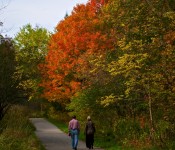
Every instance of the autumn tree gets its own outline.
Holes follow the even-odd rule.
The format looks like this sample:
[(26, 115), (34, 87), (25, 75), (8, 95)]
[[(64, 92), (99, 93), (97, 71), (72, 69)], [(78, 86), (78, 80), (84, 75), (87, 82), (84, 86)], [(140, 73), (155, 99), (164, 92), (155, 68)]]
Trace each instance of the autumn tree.
[[(69, 108), (75, 110), (77, 114), (82, 114), (82, 116), (90, 112), (94, 116), (105, 126), (111, 126), (114, 130), (104, 128), (103, 133), (110, 132), (112, 137), (114, 132), (117, 138), (124, 139), (130, 141), (139, 140), (135, 137), (143, 136), (143, 131), (145, 139), (151, 139), (155, 144), (159, 144), (164, 147), (173, 146), (168, 144), (168, 140), (173, 138), (174, 132), (174, 123), (172, 122), (174, 115), (172, 114), (174, 105), (174, 64), (174, 9), (171, 1), (153, 1), (142, 1), (138, 3), (138, 1), (117, 1), (113, 0), (101, 9), (101, 19), (104, 31), (111, 35), (115, 35), (114, 50), (110, 51), (107, 53), (101, 53), (92, 60), (93, 65), (91, 69), (92, 74), (98, 75), (98, 80), (93, 80), (95, 84), (87, 89), (81, 92), (78, 97), (73, 98)], [(107, 119), (107, 123), (103, 121), (104, 115)], [(99, 102), (104, 108), (102, 108), (95, 102)], [(148, 126), (149, 128), (149, 132), (144, 132)], [(124, 124), (125, 128), (121, 128)], [(87, 112), (88, 108), (91, 110)], [(91, 79), (94, 79), (91, 75)], [(149, 140), (146, 142), (149, 144)]]
[[(108, 20), (107, 24), (114, 29), (115, 29), (117, 53), (117, 58), (108, 64), (106, 68), (116, 80), (120, 81), (124, 90), (123, 93), (119, 92), (114, 92), (103, 98), (101, 103), (105, 106), (113, 106), (118, 104), (124, 102), (126, 110), (125, 112), (127, 116), (132, 114), (133, 119), (137, 118), (136, 120), (144, 116), (145, 125), (148, 123), (150, 128), (150, 135), (153, 141), (156, 139), (155, 130), (162, 128), (162, 123), (167, 125), (166, 129), (162, 130), (161, 134), (165, 134), (167, 128), (172, 128), (173, 128), (172, 119), (175, 116), (171, 114), (174, 96), (173, 85), (174, 87), (174, 71), (173, 67), (174, 61), (174, 43), (173, 45), (174, 38), (167, 38), (169, 34), (174, 35), (174, 11), (171, 5), (172, 1), (122, 1), (111, 1), (110, 5), (106, 9), (108, 13), (104, 15), (104, 22)], [(165, 136), (161, 136), (157, 142), (160, 140), (166, 141), (167, 140)], [(170, 133), (174, 134), (174, 130)], [(146, 120), (149, 119), (149, 124)], [(118, 80), (122, 78), (124, 80)]]
[(144, 1), (133, 0), (131, 1), (119, 1), (113, 0), (105, 1), (91, 0), (85, 5), (77, 5), (74, 9), (71, 15), (64, 19), (57, 25), (55, 34), (53, 34), (50, 42), (49, 51), (45, 61), (40, 67), (43, 77), (41, 85), (44, 89), (43, 96), (50, 101), (56, 101), (67, 106), (70, 111), (77, 113), (83, 121), (88, 113), (96, 118), (97, 123), (101, 128), (101, 132), (104, 136), (109, 135), (117, 141), (124, 143), (128, 143), (134, 146), (140, 146), (135, 144), (143, 144), (147, 149), (153, 143), (166, 149), (172, 149), (173, 145), (172, 142), (175, 134), (174, 127), (174, 90), (175, 83), (174, 60), (174, 22), (175, 18), (174, 5), (174, 1), (170, 0), (161, 1), (157, 0), (153, 1), (148, 0)]
[(56, 33), (52, 35), (48, 54), (46, 58), (46, 61), (41, 67), (43, 74), (43, 83), (40, 85), (44, 87), (44, 96), (50, 101), (58, 101), (64, 104), (70, 101), (71, 96), (75, 94), (79, 90), (84, 87), (86, 81), (86, 87), (89, 83), (89, 79), (88, 81), (87, 78), (90, 72), (91, 68), (90, 60), (101, 53), (106, 51), (107, 47), (111, 47), (111, 40), (110, 36), (107, 40), (107, 35), (102, 32), (100, 25), (99, 18), (98, 20), (99, 14), (99, 8), (100, 4), (97, 0), (95, 5), (94, 1), (90, 1), (85, 5), (77, 5), (72, 12), (72, 14), (60, 22), (56, 28)]

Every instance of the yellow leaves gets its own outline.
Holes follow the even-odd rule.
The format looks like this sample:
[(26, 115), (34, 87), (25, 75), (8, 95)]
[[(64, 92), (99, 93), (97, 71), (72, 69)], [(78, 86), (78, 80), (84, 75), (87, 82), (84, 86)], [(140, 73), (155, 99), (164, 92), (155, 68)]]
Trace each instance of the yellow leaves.
[(164, 14), (163, 16), (168, 18), (174, 21), (175, 21), (175, 12), (174, 11), (170, 11), (165, 13)]
[(125, 76), (129, 76), (127, 75), (132, 74), (132, 72), (142, 68), (143, 64), (142, 62), (149, 57), (148, 56), (147, 54), (124, 54), (123, 56), (119, 57), (119, 60), (118, 61), (114, 61), (112, 62), (108, 65), (108, 69), (107, 69), (110, 73), (111, 75), (115, 76), (120, 74), (124, 74)]
[[(104, 63), (105, 61), (103, 57), (103, 55), (99, 55), (101, 56), (96, 56), (94, 59), (94, 57), (90, 60), (89, 61), (90, 63), (97, 67), (103, 68), (104, 67)], [(91, 72), (93, 72), (92, 69)]]
[(131, 48), (131, 43), (130, 41), (127, 45), (125, 41), (126, 40), (121, 40), (123, 41), (119, 41), (118, 44), (118, 45), (121, 49), (122, 50), (124, 51), (132, 49)]
[(135, 50), (142, 51), (143, 49), (143, 45), (142, 40), (133, 40), (131, 41), (130, 39), (130, 42), (127, 42), (126, 37), (123, 37), (123, 38), (117, 41), (118, 46), (122, 49), (120, 50), (126, 51), (130, 51)]
[(136, 81), (136, 78), (130, 78), (130, 80), (128, 80), (125, 84), (127, 88), (126, 87), (125, 94), (127, 98), (131, 92), (134, 88), (135, 85), (139, 83), (136, 83), (139, 81)]
[(122, 25), (120, 26), (125, 27), (125, 24), (123, 23), (120, 24)]
[(101, 98), (101, 100), (100, 104), (104, 106), (105, 107), (106, 107), (112, 104), (116, 101), (116, 96), (113, 95), (115, 94), (110, 94), (112, 95), (106, 96)]

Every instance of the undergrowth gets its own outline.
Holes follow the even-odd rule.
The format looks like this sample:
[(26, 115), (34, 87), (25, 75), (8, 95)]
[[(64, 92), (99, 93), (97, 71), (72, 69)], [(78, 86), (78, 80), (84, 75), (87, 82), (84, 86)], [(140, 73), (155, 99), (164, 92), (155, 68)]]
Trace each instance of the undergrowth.
[(29, 120), (28, 117), (28, 109), (24, 106), (13, 106), (6, 115), (0, 122), (1, 131), (0, 138), (0, 150), (44, 150), (44, 148), (36, 137), (34, 133), (35, 128), (33, 126)]

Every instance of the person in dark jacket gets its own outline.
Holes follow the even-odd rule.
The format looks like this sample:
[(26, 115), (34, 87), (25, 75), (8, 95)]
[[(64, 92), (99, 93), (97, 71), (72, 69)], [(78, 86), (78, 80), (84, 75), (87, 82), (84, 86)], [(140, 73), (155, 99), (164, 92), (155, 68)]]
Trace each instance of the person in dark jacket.
[(92, 121), (90, 116), (88, 116), (87, 119), (87, 121), (85, 129), (86, 143), (86, 147), (90, 149), (93, 149), (94, 139), (94, 135), (96, 128), (95, 130), (95, 126), (93, 122)]

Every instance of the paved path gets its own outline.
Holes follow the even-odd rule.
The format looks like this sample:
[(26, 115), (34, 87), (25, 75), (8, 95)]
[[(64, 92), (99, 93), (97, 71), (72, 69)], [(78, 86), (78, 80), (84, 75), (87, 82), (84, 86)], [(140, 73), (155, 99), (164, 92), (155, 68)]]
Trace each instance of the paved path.
[[(35, 133), (42, 143), (46, 149), (47, 150), (72, 150), (71, 145), (71, 138), (66, 134), (62, 132), (62, 131), (52, 124), (45, 119), (43, 118), (30, 118), (30, 120), (36, 128), (36, 129)], [(77, 149), (80, 150), (87, 150), (85, 143), (81, 141), (79, 141)], [(97, 150), (101, 150), (103, 149), (95, 148), (93, 149)]]

